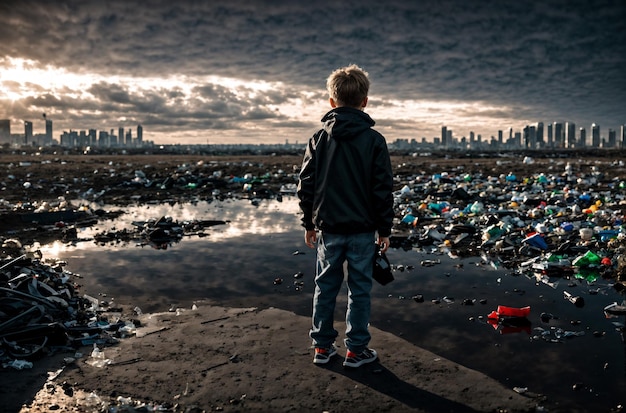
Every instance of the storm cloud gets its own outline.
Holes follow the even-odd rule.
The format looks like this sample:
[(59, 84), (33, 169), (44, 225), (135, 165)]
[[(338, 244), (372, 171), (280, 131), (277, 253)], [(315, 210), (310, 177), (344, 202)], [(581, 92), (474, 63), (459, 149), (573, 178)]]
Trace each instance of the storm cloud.
[(174, 137), (178, 131), (187, 139), (196, 133), (200, 143), (210, 134), (212, 142), (242, 139), (306, 140), (326, 109), (325, 78), (335, 68), (355, 62), (368, 71), (372, 80), (370, 112), (389, 139), (436, 137), (441, 126), (491, 135), (498, 129), (521, 128), (527, 122), (572, 121), (587, 128), (592, 123), (615, 129), (626, 122), (626, 3), (620, 0), (472, 1), (456, 0), (396, 1), (246, 1), (236, 0), (203, 2), (158, 0), (136, 1), (9, 1), (0, 4), (0, 74), (18, 59), (34, 69), (59, 68), (83, 78), (80, 86), (53, 87), (43, 79), (16, 79), (1, 75), (0, 118), (21, 119), (40, 117), (42, 112), (50, 113), (62, 128), (115, 127), (121, 122), (142, 123), (147, 136), (152, 132)]

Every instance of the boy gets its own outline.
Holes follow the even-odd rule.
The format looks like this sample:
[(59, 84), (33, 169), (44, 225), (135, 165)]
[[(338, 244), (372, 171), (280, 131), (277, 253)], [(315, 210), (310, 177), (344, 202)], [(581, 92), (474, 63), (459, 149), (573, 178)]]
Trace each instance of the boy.
[[(369, 75), (355, 64), (335, 70), (326, 80), (331, 110), (322, 118), (323, 126), (309, 141), (304, 155), (297, 191), (303, 216), (302, 221), (305, 231), (305, 243), (312, 249), (317, 241), (317, 264), (313, 304), (312, 327), (309, 334), (315, 349), (314, 364), (326, 364), (337, 352), (334, 342), (339, 333), (333, 327), (336, 299), (344, 279), (344, 262), (347, 262), (348, 304), (346, 314), (346, 337), (344, 342), (347, 349), (343, 367), (357, 367), (377, 360), (377, 351), (367, 348), (371, 337), (369, 332), (370, 300), (375, 243), (385, 252), (388, 248), (394, 214), (392, 193), (393, 179), (390, 159), (385, 138), (371, 127), (376, 123), (363, 111), (368, 101)], [(321, 232), (318, 240), (316, 229)]]

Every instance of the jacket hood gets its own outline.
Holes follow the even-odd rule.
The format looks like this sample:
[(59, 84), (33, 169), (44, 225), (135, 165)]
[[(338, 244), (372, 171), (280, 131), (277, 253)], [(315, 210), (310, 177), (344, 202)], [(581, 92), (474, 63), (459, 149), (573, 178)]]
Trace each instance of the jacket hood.
[(359, 109), (348, 107), (338, 107), (326, 113), (322, 119), (324, 129), (330, 137), (339, 140), (348, 140), (358, 136), (366, 130), (370, 129), (375, 123), (373, 119), (366, 113)]

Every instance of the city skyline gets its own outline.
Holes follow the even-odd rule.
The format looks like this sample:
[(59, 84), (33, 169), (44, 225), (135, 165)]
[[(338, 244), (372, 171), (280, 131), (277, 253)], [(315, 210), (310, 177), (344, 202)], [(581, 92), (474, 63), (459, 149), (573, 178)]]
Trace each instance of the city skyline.
[[(399, 138), (388, 140), (388, 144), (395, 149), (405, 149), (419, 147), (467, 149), (541, 149), (626, 148), (626, 124), (620, 125), (619, 129), (607, 128), (602, 130), (601, 125), (594, 123), (590, 124), (590, 133), (587, 137), (587, 128), (571, 122), (553, 122), (545, 123), (541, 121), (526, 125), (520, 130), (515, 130), (511, 127), (497, 131), (497, 136), (484, 137), (479, 133), (470, 130), (468, 134), (457, 135), (452, 129), (442, 125), (440, 136), (429, 141), (424, 138)], [(54, 139), (53, 122), (44, 115), (45, 125), (45, 133), (33, 134), (33, 122), (24, 121), (24, 133), (12, 133), (9, 119), (0, 119), (0, 144), (11, 143), (15, 145), (56, 146), (85, 148), (89, 146), (111, 148), (118, 147), (135, 148), (155, 146), (155, 141), (143, 140), (143, 126), (139, 124), (136, 128), (136, 134), (133, 139), (132, 129), (117, 128), (117, 136), (114, 127), (107, 130), (97, 130), (93, 128), (86, 130), (65, 130), (59, 135), (59, 139)], [(251, 144), (271, 145), (302, 146), (307, 142), (286, 142), (255, 142)], [(219, 142), (214, 146), (227, 145), (252, 145), (239, 142)], [(178, 142), (172, 144), (185, 145), (209, 145), (209, 142), (201, 143), (186, 143)]]
[(147, 138), (157, 143), (260, 143), (305, 142), (320, 125), (319, 121), (329, 107), (324, 87), (328, 72), (354, 62), (369, 72), (372, 83), (367, 111), (377, 123), (375, 127), (392, 141), (398, 139), (435, 139), (444, 125), (464, 136), (473, 131), (487, 139), (504, 129), (520, 130), (535, 120), (571, 122), (588, 127), (593, 123), (618, 131), (626, 121), (626, 27), (626, 3), (617, 0), (520, 2), (441, 0), (376, 2), (372, 0), (345, 3), (323, 0), (313, 4), (287, 1), (253, 2), (239, 0), (207, 2), (121, 1), (102, 2), (69, 0), (59, 3), (32, 0), (1, 2), (0, 11), (0, 119), (11, 119), (13, 129), (26, 120), (33, 122), (35, 133), (42, 130), (41, 112), (55, 121), (55, 130), (110, 129), (110, 124), (128, 128), (143, 124)]

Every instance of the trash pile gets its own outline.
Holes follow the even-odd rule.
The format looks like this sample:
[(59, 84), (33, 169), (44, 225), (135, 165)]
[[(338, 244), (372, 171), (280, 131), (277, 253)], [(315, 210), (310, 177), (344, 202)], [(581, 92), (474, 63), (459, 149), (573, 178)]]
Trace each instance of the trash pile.
[[(35, 212), (43, 203), (58, 204), (56, 197), (71, 200), (82, 200), (86, 203), (117, 205), (158, 202), (190, 202), (196, 200), (218, 200), (243, 197), (253, 199), (280, 198), (283, 187), (287, 189), (297, 181), (297, 171), (282, 169), (275, 164), (267, 165), (262, 162), (200, 161), (193, 163), (177, 163), (176, 159), (159, 161), (157, 165), (132, 163), (123, 156), (114, 161), (105, 162), (107, 157), (91, 159), (87, 162), (79, 156), (73, 162), (57, 159), (53, 162), (43, 161), (39, 164), (29, 162), (16, 164), (10, 163), (5, 165), (7, 174), (1, 177), (0, 188), (3, 193), (0, 203), (0, 215), (13, 212)], [(53, 183), (51, 176), (56, 177)]]
[[(24, 251), (16, 240), (11, 246), (6, 241), (3, 247), (5, 255), (0, 262), (0, 361), (4, 368), (11, 367), (17, 369), (30, 368), (34, 359), (56, 352), (77, 351), (81, 346), (114, 344), (119, 339), (133, 334), (137, 320), (121, 320), (122, 310), (113, 306), (108, 302), (80, 293), (80, 275), (64, 270), (65, 262), (56, 260), (44, 260), (40, 251)], [(14, 257), (11, 256), (10, 251), (22, 253)]]
[(77, 241), (79, 228), (91, 227), (103, 220), (112, 220), (117, 218), (125, 212), (121, 210), (114, 210), (94, 209), (85, 205), (77, 206), (70, 202), (66, 201), (64, 197), (59, 197), (53, 202), (41, 201), (10, 203), (0, 199), (0, 229), (5, 229), (3, 233), (12, 238), (32, 241), (36, 239), (41, 245), (58, 240), (69, 243)]
[[(64, 179), (62, 183), (51, 183), (48, 176), (36, 180), (30, 163), (23, 167), (8, 165), (11, 173), (5, 181), (0, 182), (4, 197), (0, 199), (0, 231), (15, 237), (37, 237), (45, 243), (57, 240), (72, 242), (76, 237), (76, 229), (96, 225), (101, 219), (116, 219), (123, 211), (107, 211), (99, 207), (115, 205), (120, 206), (143, 204), (178, 203), (234, 199), (248, 199), (254, 206), (267, 199), (275, 199), (281, 201), (284, 194), (295, 194), (297, 174), (274, 168), (272, 172), (268, 172), (263, 164), (253, 164), (249, 162), (229, 163), (199, 161), (195, 164), (185, 163), (172, 168), (158, 168), (147, 164), (138, 169), (138, 165), (118, 164), (96, 169), (80, 178)], [(230, 168), (230, 173), (222, 171), (224, 167)], [(258, 173), (243, 172), (249, 169)], [(240, 176), (232, 172), (242, 172)]]
[(97, 244), (102, 245), (134, 242), (137, 246), (144, 246), (148, 245), (156, 249), (160, 249), (164, 250), (173, 244), (178, 242), (185, 236), (193, 236), (204, 237), (208, 235), (204, 231), (205, 228), (217, 225), (224, 225), (228, 221), (218, 220), (188, 220), (180, 222), (174, 220), (168, 216), (162, 216), (157, 219), (152, 219), (145, 221), (132, 221), (132, 229), (123, 229), (119, 230), (115, 229), (103, 231), (94, 235), (94, 240)]
[[(397, 178), (399, 189), (394, 194), (394, 206), (397, 216), (391, 239), (391, 247), (406, 249), (428, 249), (454, 257), (480, 256), (483, 263), (497, 268), (501, 267), (544, 283), (554, 288), (560, 279), (573, 280), (590, 284), (599, 279), (607, 280), (618, 293), (626, 293), (626, 225), (624, 215), (626, 208), (626, 182), (618, 178), (608, 178), (595, 167), (588, 173), (573, 173), (571, 165), (567, 163), (562, 174), (547, 175), (541, 172), (519, 180), (514, 174), (490, 176), (443, 172), (431, 175), (419, 174)], [(569, 295), (564, 297), (577, 306), (584, 306), (584, 299)], [(615, 303), (613, 313), (623, 314), (624, 304)]]

